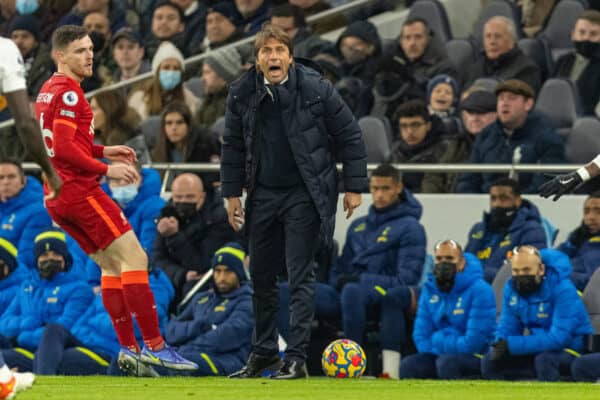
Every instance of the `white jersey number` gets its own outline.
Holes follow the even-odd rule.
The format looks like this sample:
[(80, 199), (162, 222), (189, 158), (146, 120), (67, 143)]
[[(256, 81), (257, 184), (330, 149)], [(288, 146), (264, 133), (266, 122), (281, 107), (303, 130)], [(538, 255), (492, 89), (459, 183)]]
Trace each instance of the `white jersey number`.
[(42, 133), (42, 137), (46, 151), (47, 155), (51, 158), (55, 156), (55, 153), (53, 149), (53, 144), (54, 139), (53, 137), (53, 133), (50, 129), (44, 128), (44, 113), (40, 113), (40, 128)]

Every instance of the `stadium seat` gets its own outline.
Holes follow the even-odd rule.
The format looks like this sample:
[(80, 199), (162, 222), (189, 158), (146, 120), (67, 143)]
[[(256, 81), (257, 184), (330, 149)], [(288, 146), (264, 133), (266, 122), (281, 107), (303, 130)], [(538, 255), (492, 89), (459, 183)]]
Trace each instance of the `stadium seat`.
[(513, 3), (506, 0), (493, 0), (484, 6), (475, 24), (471, 35), (478, 45), (482, 47), (483, 41), (483, 28), (488, 19), (495, 16), (503, 16), (513, 20), (517, 29), (517, 39), (520, 39), (523, 35), (520, 27), (521, 15), (519, 8)]
[(588, 162), (600, 153), (600, 120), (594, 117), (585, 117), (576, 120), (569, 135), (566, 140), (565, 149), (566, 156), (568, 161), (575, 164), (584, 164)]
[(372, 163), (381, 163), (387, 161), (390, 151), (390, 142), (389, 144), (385, 123), (379, 118), (370, 116), (366, 116), (359, 119), (358, 123), (362, 131), (367, 153), (367, 162)]
[(503, 293), (504, 287), (506, 283), (510, 278), (512, 274), (511, 268), (509, 263), (505, 263), (498, 271), (492, 283), (492, 287), (494, 292), (496, 301), (496, 305), (497, 317), (499, 317), (502, 309)]
[(568, 135), (576, 119), (581, 113), (581, 107), (578, 93), (574, 84), (569, 79), (553, 78), (546, 81), (540, 90), (535, 106), (535, 110), (542, 112), (548, 116), (552, 121), (559, 134), (564, 137)]
[(222, 138), (224, 134), (225, 130), (225, 117), (223, 116), (221, 117), (220, 117), (215, 121), (211, 127), (211, 131), (215, 134), (216, 134), (219, 140), (219, 142), (222, 142)]
[(538, 38), (524, 38), (518, 41), (518, 46), (523, 52), (537, 63), (540, 69), (542, 81), (545, 81), (550, 75), (553, 69), (553, 61), (551, 52), (547, 42)]
[(428, 278), (429, 273), (433, 272), (434, 262), (433, 255), (431, 254), (427, 254), (423, 268), (422, 275), (418, 284), (419, 287), (422, 287), (424, 285)]
[(203, 96), (203, 82), (201, 78), (199, 77), (193, 77), (184, 82), (186, 88), (192, 92), (195, 96), (199, 98)]
[(452, 39), (453, 37), (447, 14), (443, 4), (438, 0), (420, 0), (411, 5), (407, 19), (414, 17), (419, 17), (426, 21), (431, 29), (434, 33), (434, 37), (439, 38), (444, 43)]
[(446, 42), (445, 45), (447, 54), (449, 59), (455, 68), (459, 71), (464, 71), (465, 65), (471, 64), (476, 58), (476, 52), (470, 40), (464, 39), (453, 39)]
[(160, 116), (150, 116), (140, 123), (140, 128), (146, 142), (149, 151), (153, 151), (152, 150), (156, 144), (160, 131), (161, 120)]
[(554, 60), (572, 49), (573, 45), (571, 39), (571, 32), (579, 15), (585, 10), (585, 6), (580, 0), (561, 0), (555, 7), (544, 29), (539, 36), (547, 42), (552, 52), (552, 56)]
[(600, 334), (600, 269), (597, 269), (592, 276), (586, 286), (582, 296), (582, 300), (584, 303), (588, 312), (593, 327), (596, 334)]

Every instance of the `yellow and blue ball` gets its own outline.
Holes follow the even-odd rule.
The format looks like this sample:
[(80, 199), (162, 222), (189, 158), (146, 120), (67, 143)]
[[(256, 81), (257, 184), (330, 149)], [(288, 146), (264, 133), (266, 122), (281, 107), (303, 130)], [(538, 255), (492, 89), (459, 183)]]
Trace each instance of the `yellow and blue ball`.
[(326, 376), (338, 378), (358, 378), (363, 375), (366, 368), (367, 359), (364, 352), (360, 345), (353, 341), (348, 339), (339, 339), (330, 343), (323, 352), (322, 359), (322, 368)]

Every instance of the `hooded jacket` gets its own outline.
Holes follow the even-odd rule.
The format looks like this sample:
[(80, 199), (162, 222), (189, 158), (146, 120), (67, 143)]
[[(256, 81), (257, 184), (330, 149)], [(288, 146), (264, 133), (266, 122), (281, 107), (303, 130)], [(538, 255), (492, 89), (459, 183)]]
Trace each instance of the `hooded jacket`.
[(424, 228), (419, 221), (422, 214), (422, 206), (408, 189), (404, 189), (401, 200), (385, 210), (376, 211), (375, 206), (370, 206), (368, 215), (357, 219), (349, 226), (346, 240), (341, 257), (336, 260), (330, 275), (330, 283), (335, 286), (339, 277), (343, 274), (358, 275), (362, 284), (369, 287), (379, 286), (386, 289), (401, 285), (417, 285), (421, 277), (426, 253), (426, 236)]
[(593, 235), (582, 233), (583, 224), (581, 227), (571, 232), (567, 240), (558, 246), (558, 250), (562, 251), (569, 256), (572, 266), (572, 271), (570, 277), (575, 286), (578, 290), (583, 291), (592, 275), (600, 265), (600, 232)]
[(437, 287), (434, 276), (430, 272), (420, 295), (418, 308), (413, 333), (413, 338), (419, 353), (432, 353), (437, 355), (448, 354), (471, 354), (484, 353), (494, 336), (496, 316), (495, 299), (492, 287), (483, 280), (483, 270), (480, 262), (473, 254), (465, 253), (466, 268), (461, 272), (457, 272), (454, 285), (449, 293), (441, 292)]
[(16, 296), (23, 281), (29, 279), (29, 272), (25, 266), (20, 265), (4, 279), (0, 280), (0, 318), (2, 317), (12, 301)]
[[(377, 64), (382, 51), (381, 39), (376, 28), (371, 22), (359, 20), (352, 23), (342, 32), (337, 41), (335, 48), (342, 63), (340, 68), (343, 76), (347, 76), (358, 77), (370, 85), (372, 85)], [(351, 64), (344, 60), (341, 50), (341, 41), (347, 37), (356, 37), (368, 44), (374, 46), (374, 52), (367, 56), (364, 60)]]
[[(508, 280), (504, 288), (502, 310), (495, 339), (505, 339), (508, 343), (508, 349), (510, 354), (515, 356), (540, 353), (546, 351), (560, 351), (564, 349), (579, 351), (583, 349), (583, 335), (594, 333), (586, 309), (569, 277), (571, 272), (571, 267), (568, 257), (560, 251), (553, 249), (545, 249), (541, 251), (542, 261), (546, 268), (545, 276), (538, 291), (527, 297), (522, 297), (513, 289), (512, 278)], [(523, 333), (524, 328), (530, 332), (526, 337)]]
[(545, 232), (541, 222), (541, 217), (539, 211), (535, 205), (524, 198), (521, 205), (517, 210), (514, 219), (506, 232), (493, 232), (489, 231), (489, 213), (484, 213), (483, 221), (476, 223), (471, 229), (468, 235), (468, 242), (465, 248), (465, 251), (476, 255), (483, 264), (485, 281), (491, 282), (502, 265), (506, 257), (508, 251), (512, 250), (515, 246), (524, 245), (531, 245), (539, 249), (545, 248), (547, 242)]

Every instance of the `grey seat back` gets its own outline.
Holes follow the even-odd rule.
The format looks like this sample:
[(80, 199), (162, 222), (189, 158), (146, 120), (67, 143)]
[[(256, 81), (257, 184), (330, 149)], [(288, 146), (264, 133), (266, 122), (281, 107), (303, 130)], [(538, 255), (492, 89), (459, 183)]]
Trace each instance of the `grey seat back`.
[(476, 41), (479, 46), (483, 46), (483, 29), (486, 22), (491, 18), (497, 16), (503, 16), (509, 18), (514, 22), (517, 29), (517, 39), (519, 39), (523, 36), (520, 27), (520, 12), (518, 8), (514, 3), (504, 0), (493, 0), (484, 7), (475, 23), (471, 34), (472, 38)]
[(591, 321), (595, 334), (600, 334), (600, 269), (597, 269), (593, 274), (585, 288), (582, 297), (582, 299), (585, 305)]
[(203, 82), (201, 78), (199, 77), (192, 77), (184, 82), (185, 87), (192, 92), (195, 96), (199, 98), (203, 96), (204, 92), (203, 91)]
[(378, 117), (366, 116), (360, 119), (358, 123), (362, 131), (364, 141), (367, 153), (367, 162), (372, 163), (380, 163), (384, 162), (388, 159), (390, 151), (390, 146), (384, 121)]
[(540, 34), (540, 37), (547, 41), (553, 54), (554, 61), (563, 54), (573, 48), (571, 37), (571, 33), (578, 17), (586, 9), (581, 1), (575, 0), (561, 0), (555, 7), (544, 29)]
[(411, 5), (407, 19), (415, 17), (419, 17), (426, 21), (431, 30), (435, 33), (433, 35), (444, 43), (453, 38), (450, 25), (446, 11), (443, 4), (438, 0), (418, 0)]
[(150, 152), (155, 147), (158, 138), (160, 134), (160, 130), (161, 120), (160, 116), (148, 116), (145, 120), (141, 122), (140, 127), (148, 148)]
[(475, 50), (472, 45), (471, 41), (464, 39), (453, 39), (446, 42), (445, 45), (447, 54), (449, 59), (455, 68), (459, 71), (464, 71), (466, 66), (474, 62), (476, 58)]
[(576, 120), (570, 133), (567, 138), (565, 146), (565, 153), (568, 161), (575, 164), (586, 164), (597, 155), (600, 154), (600, 120), (594, 117), (585, 117)]
[(546, 81), (540, 90), (535, 106), (535, 110), (546, 114), (551, 120), (555, 128), (561, 136), (565, 137), (569, 134), (576, 119), (581, 113), (581, 107), (578, 93), (574, 84), (569, 79), (553, 78)]

